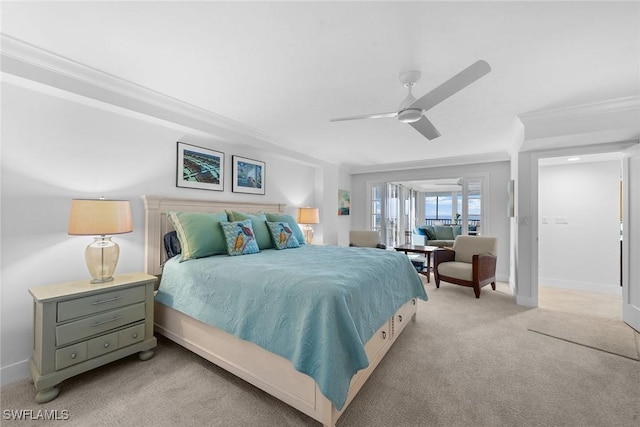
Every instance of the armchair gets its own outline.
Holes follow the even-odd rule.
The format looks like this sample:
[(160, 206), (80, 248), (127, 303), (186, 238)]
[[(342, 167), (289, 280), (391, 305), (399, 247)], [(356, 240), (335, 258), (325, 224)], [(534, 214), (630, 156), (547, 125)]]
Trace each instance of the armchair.
[(378, 231), (360, 230), (353, 230), (349, 232), (349, 246), (358, 247), (371, 247), (375, 248), (386, 249), (385, 245), (381, 243), (380, 239), (380, 235)]
[(490, 284), (495, 291), (495, 276), (497, 256), (497, 239), (493, 237), (467, 236), (456, 236), (453, 248), (434, 251), (434, 276), (437, 289), (441, 280), (451, 283), (473, 288), (476, 298), (480, 297), (481, 288)]

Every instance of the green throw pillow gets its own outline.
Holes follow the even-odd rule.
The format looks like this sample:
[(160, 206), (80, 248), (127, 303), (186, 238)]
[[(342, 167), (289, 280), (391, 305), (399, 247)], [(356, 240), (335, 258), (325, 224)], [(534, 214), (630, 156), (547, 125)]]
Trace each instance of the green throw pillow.
[(186, 212), (169, 212), (167, 216), (177, 233), (182, 250), (182, 260), (192, 259), (227, 253), (225, 237), (218, 223), (228, 221), (226, 212), (212, 213)]
[(454, 233), (452, 227), (448, 226), (434, 226), (435, 235), (437, 240), (454, 240)]
[(427, 235), (427, 240), (436, 240), (436, 235), (433, 226), (422, 226), (421, 229), (424, 230), (426, 237)]
[(278, 222), (271, 222), (267, 221), (267, 225), (271, 233), (272, 240), (276, 249), (297, 248), (300, 246), (298, 241), (288, 223), (284, 221)]
[(252, 214), (233, 211), (226, 211), (230, 221), (242, 221), (247, 219), (251, 220), (258, 247), (262, 250), (266, 249), (270, 249), (274, 247), (271, 238), (270, 232), (266, 224), (267, 218), (264, 213), (258, 213)]
[(268, 221), (273, 222), (287, 222), (292, 230), (294, 235), (298, 241), (299, 245), (306, 245), (304, 235), (295, 219), (291, 215), (281, 214), (275, 214), (267, 213), (266, 216)]
[(258, 253), (259, 249), (252, 227), (252, 221), (248, 219), (247, 220), (231, 222), (225, 222), (219, 223), (224, 234), (226, 242), (226, 246), (228, 255), (232, 256)]

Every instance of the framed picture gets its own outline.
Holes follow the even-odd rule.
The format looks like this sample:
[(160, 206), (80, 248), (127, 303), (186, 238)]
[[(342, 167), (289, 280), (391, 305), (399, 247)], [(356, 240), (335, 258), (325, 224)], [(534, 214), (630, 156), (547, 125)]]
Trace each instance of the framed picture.
[(348, 190), (342, 190), (338, 189), (338, 215), (341, 216), (346, 215), (350, 215), (350, 195)]
[(177, 177), (176, 186), (180, 187), (220, 191), (224, 191), (224, 153), (183, 143), (178, 141), (177, 148)]
[(265, 195), (265, 170), (266, 166), (264, 162), (233, 155), (233, 173), (232, 190), (233, 192), (254, 194)]

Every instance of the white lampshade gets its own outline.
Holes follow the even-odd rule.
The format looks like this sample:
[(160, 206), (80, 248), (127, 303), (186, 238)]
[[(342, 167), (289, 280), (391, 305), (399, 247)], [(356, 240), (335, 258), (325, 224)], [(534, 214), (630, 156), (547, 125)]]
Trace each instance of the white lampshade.
[(130, 202), (125, 200), (85, 199), (72, 199), (71, 211), (69, 219), (68, 234), (73, 235), (109, 235), (133, 232)]
[(298, 215), (297, 222), (300, 224), (319, 224), (319, 209), (311, 207), (304, 207), (298, 209)]
[(92, 199), (74, 199), (72, 202), (68, 228), (68, 235), (94, 235), (94, 242), (87, 247), (85, 251), (86, 263), (92, 277), (91, 283), (103, 283), (113, 280), (113, 276), (119, 257), (119, 246), (106, 235), (127, 233), (133, 231), (130, 201), (118, 200)]
[(303, 225), (302, 230), (305, 237), (305, 242), (310, 245), (313, 239), (314, 231), (310, 224), (319, 224), (319, 209), (311, 207), (303, 207), (298, 209), (297, 222)]

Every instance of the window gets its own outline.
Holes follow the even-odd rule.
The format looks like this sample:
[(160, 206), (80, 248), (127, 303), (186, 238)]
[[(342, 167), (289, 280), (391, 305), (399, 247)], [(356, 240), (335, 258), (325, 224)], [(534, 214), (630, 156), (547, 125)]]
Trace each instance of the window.
[[(468, 229), (468, 234), (480, 234), (480, 225), (482, 217), (482, 197), (483, 177), (464, 179), (460, 178), (455, 186), (442, 191), (425, 191), (425, 223), (428, 225), (440, 224), (445, 225), (455, 224), (464, 225), (463, 218), (465, 218)], [(466, 233), (463, 226), (462, 234)]]
[(382, 185), (376, 185), (372, 186), (371, 193), (371, 229), (377, 231), (382, 231), (382, 212), (383, 192)]
[(394, 246), (399, 242), (400, 224), (400, 220), (403, 215), (401, 208), (402, 206), (400, 202), (400, 186), (396, 184), (387, 184), (386, 211), (386, 230), (385, 241), (387, 245)]
[(416, 204), (417, 192), (403, 185), (392, 183), (380, 183), (371, 186), (370, 199), (370, 224), (371, 230), (380, 231), (382, 241), (388, 246), (395, 246), (404, 243), (406, 231), (412, 232), (416, 225)]
[[(467, 214), (468, 234), (473, 235), (479, 235), (482, 216), (482, 180), (469, 180), (467, 183)], [(462, 201), (459, 205), (462, 206)]]
[(425, 213), (426, 217), (425, 220), (427, 225), (431, 225), (435, 223), (450, 224), (453, 218), (452, 214), (453, 210), (453, 201), (452, 192), (445, 193), (425, 193)]

